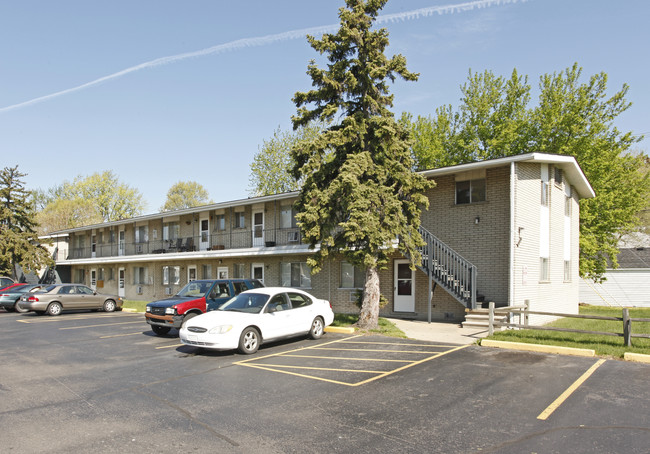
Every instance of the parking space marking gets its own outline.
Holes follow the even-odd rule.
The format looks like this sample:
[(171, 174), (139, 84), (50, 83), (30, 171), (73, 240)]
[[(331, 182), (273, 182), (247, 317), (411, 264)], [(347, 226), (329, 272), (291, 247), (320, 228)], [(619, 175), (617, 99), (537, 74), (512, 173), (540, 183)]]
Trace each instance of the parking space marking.
[(120, 334), (111, 335), (103, 336), (98, 337), (101, 339), (105, 339), (118, 337), (122, 337), (136, 335), (140, 335), (144, 334), (140, 331), (138, 332)]
[(59, 330), (72, 330), (90, 328), (108, 326), (124, 325), (129, 324), (142, 324), (142, 321), (130, 321), (132, 322), (127, 322), (109, 323), (101, 324), (87, 325), (79, 326), (67, 327), (59, 328)]
[(595, 363), (551, 404), (537, 417), (537, 419), (546, 420), (568, 397), (591, 376), (606, 360), (605, 359), (601, 359)]
[[(469, 347), (471, 345), (447, 345), (401, 342), (376, 342), (353, 340), (363, 336), (357, 335), (345, 339), (333, 341), (309, 347), (282, 352), (236, 362), (233, 364), (249, 367), (337, 384), (354, 387), (363, 385), (453, 352)], [(393, 364), (398, 363), (403, 365), (387, 370), (357, 369), (334, 367), (268, 363), (262, 361), (273, 357), (278, 358), (300, 358), (321, 361), (345, 362), (349, 364), (373, 362), (377, 364)], [(409, 354), (419, 354), (427, 356), (421, 359), (395, 359), (383, 357), (368, 358), (354, 355), (349, 357), (318, 355), (319, 351), (332, 351), (356, 353)], [(347, 382), (337, 379), (309, 374), (308, 371), (317, 372), (332, 372), (337, 374), (346, 373), (354, 377), (365, 376), (361, 381)], [(398, 350), (391, 349), (335, 348), (335, 344), (359, 344), (392, 345), (402, 347)], [(428, 350), (404, 350), (404, 347), (426, 347)], [(442, 351), (430, 351), (438, 347), (446, 349)], [(308, 350), (315, 354), (306, 354)]]
[(155, 347), (155, 349), (163, 349), (177, 347), (185, 345), (186, 344), (180, 343), (176, 343), (172, 345), (168, 345)]
[(35, 318), (31, 320), (22, 319), (17, 319), (16, 321), (21, 323), (32, 324), (44, 323), (61, 322), (79, 320), (91, 319), (106, 318), (130, 316), (131, 314), (120, 315), (116, 314), (108, 314), (104, 315), (92, 314), (80, 314), (78, 315), (59, 316), (53, 317), (41, 317)]

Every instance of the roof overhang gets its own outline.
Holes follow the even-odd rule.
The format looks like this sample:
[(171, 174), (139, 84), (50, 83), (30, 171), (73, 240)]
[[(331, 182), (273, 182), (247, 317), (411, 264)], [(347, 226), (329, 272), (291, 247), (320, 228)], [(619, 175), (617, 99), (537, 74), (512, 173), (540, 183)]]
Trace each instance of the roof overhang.
[(499, 167), (513, 163), (541, 163), (552, 164), (558, 167), (563, 171), (571, 185), (575, 188), (580, 198), (595, 198), (595, 193), (575, 158), (571, 156), (540, 153), (530, 153), (521, 155), (507, 157), (440, 168), (419, 172), (424, 176), (428, 178), (450, 175), (471, 170), (484, 169)]

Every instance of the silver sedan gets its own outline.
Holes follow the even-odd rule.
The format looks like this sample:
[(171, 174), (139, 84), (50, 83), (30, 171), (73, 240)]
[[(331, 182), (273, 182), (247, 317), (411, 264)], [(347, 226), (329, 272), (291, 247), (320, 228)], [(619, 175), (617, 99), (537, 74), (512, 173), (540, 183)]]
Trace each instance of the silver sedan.
[(88, 309), (103, 310), (107, 312), (111, 312), (122, 307), (124, 301), (120, 296), (100, 294), (85, 285), (77, 284), (56, 284), (47, 286), (38, 292), (22, 296), (19, 303), (20, 309), (29, 311), (33, 311), (39, 314), (59, 315), (63, 310), (84, 309)]

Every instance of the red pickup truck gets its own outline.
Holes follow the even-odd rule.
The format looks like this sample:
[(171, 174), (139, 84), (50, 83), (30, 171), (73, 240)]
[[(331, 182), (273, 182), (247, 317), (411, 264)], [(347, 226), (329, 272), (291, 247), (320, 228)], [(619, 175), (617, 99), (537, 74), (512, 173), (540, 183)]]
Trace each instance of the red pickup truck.
[(179, 329), (185, 321), (200, 314), (217, 309), (232, 297), (246, 290), (265, 286), (260, 281), (252, 279), (223, 279), (219, 280), (196, 280), (189, 283), (175, 295), (165, 299), (149, 303), (146, 307), (145, 318), (156, 335), (165, 335), (173, 328)]

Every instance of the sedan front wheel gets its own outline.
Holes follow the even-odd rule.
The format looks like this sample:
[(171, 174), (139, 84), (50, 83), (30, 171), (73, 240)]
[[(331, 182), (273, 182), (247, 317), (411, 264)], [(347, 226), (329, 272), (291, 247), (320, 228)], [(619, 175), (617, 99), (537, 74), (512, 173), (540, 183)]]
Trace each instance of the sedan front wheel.
[(255, 353), (258, 349), (260, 344), (260, 335), (257, 329), (253, 327), (248, 327), (241, 333), (239, 344), (238, 351), (243, 354), (251, 354)]
[(103, 310), (106, 312), (111, 312), (115, 311), (116, 307), (116, 305), (115, 301), (111, 300), (108, 300), (104, 302), (103, 306)]

